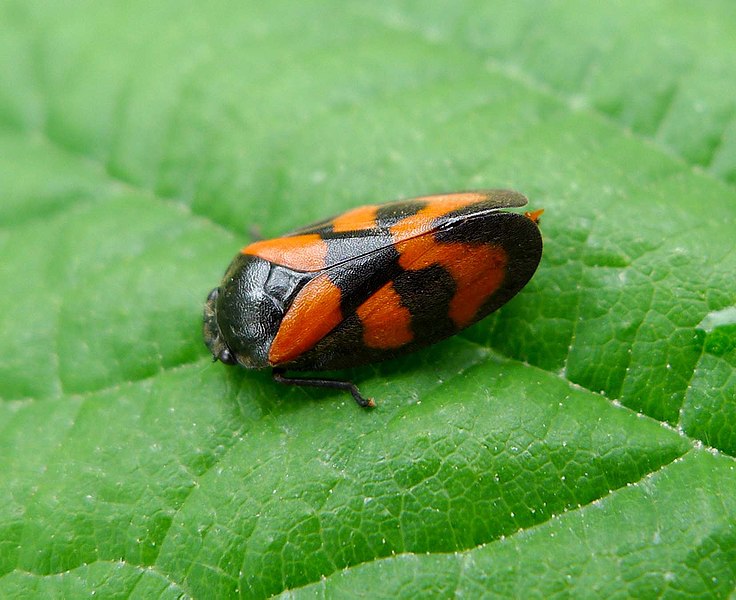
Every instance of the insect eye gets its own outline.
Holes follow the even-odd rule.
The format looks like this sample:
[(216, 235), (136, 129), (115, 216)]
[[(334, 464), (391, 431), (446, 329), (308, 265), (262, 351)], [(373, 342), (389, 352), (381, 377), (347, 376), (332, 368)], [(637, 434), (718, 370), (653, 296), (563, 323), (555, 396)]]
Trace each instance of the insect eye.
[(217, 358), (224, 364), (233, 365), (237, 362), (233, 355), (229, 349), (225, 348), (219, 354)]

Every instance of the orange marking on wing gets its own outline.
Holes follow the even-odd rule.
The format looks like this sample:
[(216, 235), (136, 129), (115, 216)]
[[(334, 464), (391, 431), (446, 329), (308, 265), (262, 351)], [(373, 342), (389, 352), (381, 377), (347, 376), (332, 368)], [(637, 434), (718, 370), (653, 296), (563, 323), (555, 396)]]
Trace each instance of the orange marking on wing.
[(415, 214), (407, 217), (399, 221), (390, 228), (395, 242), (417, 236), (429, 231), (433, 228), (435, 219), (454, 211), (479, 202), (487, 198), (487, 194), (470, 192), (469, 193), (451, 194), (440, 196), (434, 196), (415, 199), (419, 201), (431, 200), (426, 206)]
[(398, 348), (413, 340), (413, 335), (411, 328), (411, 312), (401, 304), (401, 298), (394, 288), (393, 284), (389, 282), (368, 298), (356, 311), (363, 325), (363, 341), (367, 347), (381, 349), (391, 349)]
[(502, 247), (487, 244), (437, 243), (431, 235), (427, 235), (397, 243), (397, 248), (400, 252), (399, 265), (406, 270), (418, 270), (435, 265), (439, 265), (446, 269), (454, 279), (457, 287), (449, 308), (451, 318), (459, 329), (473, 322), (474, 318), (481, 306), (503, 283), (508, 256)]
[(489, 198), (488, 192), (482, 191), (471, 191), (467, 192), (461, 192), (424, 196), (411, 199), (417, 201), (428, 201), (432, 203), (442, 203), (449, 202), (460, 203), (458, 207), (465, 206), (479, 202), (480, 202)]
[(341, 300), (341, 290), (323, 273), (304, 286), (297, 295), (284, 317), (269, 351), (269, 364), (278, 365), (291, 361), (312, 348), (326, 335), (342, 321)]
[(267, 240), (257, 241), (242, 249), (240, 253), (258, 256), (273, 263), (281, 265), (300, 271), (317, 271), (325, 268), (325, 261), (327, 253), (327, 243), (317, 234), (306, 234)]
[(334, 232), (344, 232), (371, 229), (376, 227), (376, 223), (377, 205), (367, 205), (349, 211), (333, 219), (332, 222)]
[(525, 216), (531, 220), (536, 224), (538, 224), (541, 216), (544, 212), (544, 209), (537, 209), (539, 210), (525, 212), (524, 215)]
[(449, 270), (457, 284), (457, 290), (450, 303), (450, 316), (457, 326), (461, 328), (471, 324), (481, 306), (501, 285), (505, 277), (505, 269), (507, 261), (507, 256), (504, 250), (497, 246), (486, 245), (472, 246), (457, 243), (457, 254), (453, 262), (449, 262), (446, 256), (443, 265)]

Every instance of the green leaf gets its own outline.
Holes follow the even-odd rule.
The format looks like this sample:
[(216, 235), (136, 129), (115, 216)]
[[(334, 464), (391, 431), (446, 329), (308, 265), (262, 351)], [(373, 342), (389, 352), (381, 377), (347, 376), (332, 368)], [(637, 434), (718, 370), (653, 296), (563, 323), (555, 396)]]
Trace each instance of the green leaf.
[[(728, 596), (736, 589), (736, 128), (736, 16), (733, 4), (538, 2), (305, 3), (47, 2), (2, 0), (0, 9), (0, 328), (0, 597), (267, 597), (568, 596)], [(268, 237), (365, 203), (444, 191), (505, 186), (529, 195), (532, 209), (543, 208), (544, 257), (532, 283), (497, 313), (456, 337), (409, 357), (347, 373), (379, 407), (365, 412), (337, 391), (279, 387), (267, 374), (213, 364), (200, 336), (203, 299), (255, 227)]]

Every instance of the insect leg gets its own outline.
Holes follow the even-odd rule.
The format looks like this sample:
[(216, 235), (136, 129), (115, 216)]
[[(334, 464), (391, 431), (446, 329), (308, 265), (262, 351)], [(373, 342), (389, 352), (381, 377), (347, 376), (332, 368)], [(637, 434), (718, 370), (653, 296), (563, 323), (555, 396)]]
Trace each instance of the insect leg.
[(284, 369), (274, 368), (272, 374), (274, 381), (284, 384), (328, 388), (338, 389), (350, 392), (358, 405), (364, 408), (375, 407), (375, 403), (372, 399), (363, 397), (356, 386), (352, 382), (339, 380), (323, 379), (301, 378), (286, 376)]

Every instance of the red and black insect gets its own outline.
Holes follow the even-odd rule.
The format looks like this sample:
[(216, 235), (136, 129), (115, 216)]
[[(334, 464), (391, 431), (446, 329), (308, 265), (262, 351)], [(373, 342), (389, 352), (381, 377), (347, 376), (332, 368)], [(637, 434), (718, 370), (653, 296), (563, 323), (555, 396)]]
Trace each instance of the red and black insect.
[(360, 406), (374, 406), (372, 400), (362, 397), (355, 385), (348, 381), (287, 377), (285, 370), (312, 371), (341, 369), (396, 357), (434, 343), (460, 331), (499, 308), (521, 290), (535, 272), (542, 254), (542, 241), (537, 222), (542, 210), (520, 214), (500, 209), (525, 206), (527, 198), (507, 189), (428, 196), (381, 205), (363, 206), (275, 239), (254, 242), (242, 249), (229, 266), (220, 285), (209, 293), (204, 311), (204, 339), (215, 360), (252, 368), (273, 368), (274, 379), (283, 383), (344, 389), (350, 391)]

